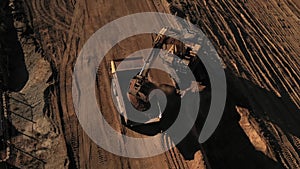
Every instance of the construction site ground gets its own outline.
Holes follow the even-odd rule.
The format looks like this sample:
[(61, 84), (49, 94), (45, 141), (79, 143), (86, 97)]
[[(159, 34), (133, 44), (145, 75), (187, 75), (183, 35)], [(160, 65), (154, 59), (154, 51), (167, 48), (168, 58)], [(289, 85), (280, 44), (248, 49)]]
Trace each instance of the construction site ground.
[[(98, 0), (16, 0), (22, 4), (28, 21), (25, 23), (33, 29), (29, 36), (20, 36), (19, 40), (24, 52), (24, 60), (29, 76), (23, 89), (10, 92), (9, 96), (10, 110), (27, 118), (29, 121), (11, 114), (14, 128), (22, 133), (14, 134), (11, 141), (14, 146), (32, 155), (25, 154), (18, 150), (14, 150), (11, 159), (6, 163), (21, 168), (69, 168), (73, 169), (120, 168), (124, 169), (135, 168), (220, 169), (287, 168), (296, 169), (300, 168), (300, 49), (300, 0), (267, 0), (263, 1), (245, 0), (227, 0), (212, 1), (206, 0)], [(225, 110), (219, 126), (213, 135), (208, 141), (201, 145), (190, 135), (174, 148), (162, 154), (150, 158), (136, 159), (117, 156), (100, 148), (89, 138), (80, 125), (74, 110), (72, 99), (72, 71), (78, 55), (84, 44), (94, 32), (109, 22), (126, 15), (142, 12), (157, 12), (172, 13), (171, 5), (176, 6), (187, 16), (192, 23), (198, 25), (211, 41), (224, 62), (227, 81), (227, 97)], [(133, 137), (141, 137), (141, 134), (130, 129), (121, 124), (119, 114), (114, 105), (109, 91), (111, 86), (110, 61), (114, 59), (122, 59), (136, 51), (151, 47), (151, 35), (138, 35), (124, 40), (112, 48), (106, 56), (99, 69), (96, 81), (99, 105), (106, 120), (115, 130)], [(171, 138), (165, 136), (164, 141), (171, 144)], [(151, 151), (150, 147), (136, 151)]]

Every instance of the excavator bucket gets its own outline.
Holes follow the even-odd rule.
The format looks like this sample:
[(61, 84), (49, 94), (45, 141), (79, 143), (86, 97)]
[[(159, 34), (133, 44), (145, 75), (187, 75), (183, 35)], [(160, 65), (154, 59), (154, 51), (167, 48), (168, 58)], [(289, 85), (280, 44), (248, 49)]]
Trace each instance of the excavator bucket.
[[(136, 97), (128, 93), (128, 89), (130, 88), (130, 83), (132, 79), (141, 69), (144, 63), (143, 57), (138, 57), (136, 58), (132, 58), (124, 60), (115, 60), (111, 61), (112, 84), (112, 88), (113, 98), (115, 105), (120, 114), (120, 119), (123, 124), (127, 126), (132, 127), (143, 125), (151, 123), (159, 122), (162, 112), (160, 109), (160, 104), (158, 100), (154, 97), (151, 101), (151, 110), (148, 110), (150, 108), (150, 103), (147, 105), (143, 103), (142, 99), (136, 99)], [(133, 120), (135, 119), (140, 119), (137, 121)], [(149, 111), (145, 112), (147, 110)]]

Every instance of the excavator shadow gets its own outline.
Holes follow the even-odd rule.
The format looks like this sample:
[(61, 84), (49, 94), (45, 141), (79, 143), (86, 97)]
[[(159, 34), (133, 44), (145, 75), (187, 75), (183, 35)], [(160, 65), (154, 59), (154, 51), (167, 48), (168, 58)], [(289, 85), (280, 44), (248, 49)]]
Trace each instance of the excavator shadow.
[[(292, 135), (295, 137), (300, 138), (299, 130), (300, 126), (298, 114), (299, 110), (293, 102), (283, 93), (281, 97), (276, 96), (274, 93), (260, 87), (247, 80), (238, 77), (226, 70), (228, 93), (224, 114), (217, 129), (210, 139), (201, 145), (198, 142), (198, 138), (208, 112), (210, 104), (210, 91), (204, 91), (201, 95), (200, 111), (195, 124), (192, 129), (182, 141), (175, 146), (177, 148), (185, 160), (194, 160), (196, 152), (201, 151), (203, 156), (206, 156), (212, 168), (231, 168), (235, 169), (242, 168), (272, 168), (277, 169), (285, 167), (280, 163), (273, 159), (277, 157), (271, 157), (263, 152), (256, 149), (254, 144), (251, 141), (239, 123), (241, 117), (237, 111), (237, 106), (246, 108), (261, 121), (266, 121), (272, 123), (277, 126), (287, 135)], [(146, 135), (154, 135), (160, 132), (160, 123), (155, 123), (150, 125), (144, 125), (134, 128), (135, 131)], [(276, 145), (268, 145), (275, 149), (281, 149), (284, 147), (276, 147)], [(264, 128), (264, 132), (271, 131), (267, 128)], [(272, 142), (272, 140), (266, 140), (266, 142)], [(274, 133), (269, 133), (270, 135), (274, 135)]]
[[(251, 82), (237, 76), (229, 70), (225, 69), (227, 81), (227, 97), (225, 109), (221, 120), (218, 127), (210, 139), (201, 145), (197, 142), (210, 107), (210, 93), (209, 82), (206, 83), (209, 78), (203, 64), (195, 58), (190, 62), (189, 66), (200, 85), (204, 84), (207, 88), (200, 93), (201, 99), (199, 111), (195, 124), (183, 140), (176, 146), (186, 160), (193, 160), (196, 152), (201, 151), (204, 158), (209, 159), (212, 168), (247, 168), (284, 168), (281, 156), (285, 154), (299, 154), (299, 131), (300, 125), (299, 109), (289, 98), (289, 94), (281, 90), (280, 97), (269, 91), (258, 86)], [(143, 96), (149, 94), (148, 89), (146, 92), (142, 90), (143, 85), (137, 85), (144, 83), (136, 82), (129, 88), (128, 83), (131, 79), (119, 79), (125, 83), (126, 88), (118, 89), (118, 77), (123, 78), (115, 68), (118, 64), (112, 63), (112, 73), (115, 81), (113, 85), (114, 93), (117, 98), (120, 112), (126, 115), (133, 111), (126, 109), (129, 111), (124, 110), (124, 105), (135, 104), (135, 108), (140, 105), (138, 101), (148, 101)], [(167, 95), (167, 105), (159, 122), (132, 126), (131, 129), (142, 134), (152, 136), (165, 131), (171, 126), (176, 119), (181, 105), (180, 97), (173, 95)], [(239, 110), (240, 107), (247, 109), (256, 121), (256, 126), (252, 126), (256, 131), (261, 140), (264, 140), (267, 150), (259, 150), (251, 138), (252, 137), (241, 124), (241, 116)], [(153, 51), (146, 60), (139, 74), (142, 78), (140, 79), (152, 77), (148, 70), (151, 59), (158, 54)], [(198, 107), (191, 101), (184, 111), (187, 116)], [(157, 39), (158, 45), (164, 44), (160, 40), (165, 38), (165, 28)], [(128, 87), (131, 94), (135, 96), (135, 100), (122, 99), (126, 97)], [(287, 147), (285, 143), (280, 143), (284, 139), (293, 144), (294, 149)], [(187, 47), (183, 56), (192, 56), (193, 53)], [(176, 133), (171, 134), (166, 132), (172, 141), (176, 139)], [(281, 134), (288, 136), (288, 138), (281, 138)], [(171, 59), (169, 57), (165, 57), (165, 62)], [(190, 49), (199, 49), (196, 45)], [(190, 124), (188, 119), (185, 124)], [(288, 160), (292, 157), (284, 157)], [(173, 70), (178, 70), (175, 66)], [(172, 86), (177, 89), (177, 85)], [(180, 94), (182, 89), (178, 89)], [(293, 162), (289, 162), (293, 167)], [(134, 74), (128, 77), (136, 76)], [(279, 88), (283, 89), (284, 85)], [(186, 76), (182, 76), (184, 80)], [(123, 93), (117, 92), (121, 90)], [(162, 74), (156, 73), (160, 76)], [(172, 65), (174, 60), (171, 61)], [(180, 46), (180, 43), (176, 45)], [(269, 151), (275, 151), (270, 153)]]
[[(279, 97), (272, 92), (262, 88), (251, 82), (242, 78), (238, 77), (228, 70), (226, 70), (227, 84), (227, 99), (224, 114), (218, 127), (210, 139), (202, 145), (205, 149), (212, 168), (230, 168), (235, 169), (244, 168), (248, 169), (257, 168), (285, 168), (278, 158), (280, 153), (287, 147), (280, 146), (279, 140), (274, 140), (276, 133), (271, 130), (267, 125), (268, 123), (278, 127), (279, 130), (282, 130), (282, 134), (286, 134), (288, 137), (292, 135), (299, 138), (299, 110), (293, 102), (289, 98), (284, 96), (284, 95), (288, 94), (283, 92), (282, 97)], [(246, 129), (241, 126), (241, 116), (238, 112), (238, 106), (249, 110), (251, 118), (256, 120), (256, 123), (251, 123), (255, 129), (260, 127), (259, 136), (274, 153), (273, 155), (267, 152), (262, 151), (256, 148), (257, 146), (250, 138), (249, 134)]]

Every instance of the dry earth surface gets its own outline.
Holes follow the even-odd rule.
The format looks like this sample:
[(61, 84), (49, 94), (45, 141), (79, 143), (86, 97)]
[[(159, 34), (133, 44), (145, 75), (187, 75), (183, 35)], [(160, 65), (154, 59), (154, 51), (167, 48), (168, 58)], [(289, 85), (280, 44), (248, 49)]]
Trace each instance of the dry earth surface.
[[(141, 1), (129, 0), (15, 0), (12, 7), (8, 0), (1, 0), (0, 32), (1, 81), (2, 93), (8, 90), (10, 120), (8, 125), (10, 129), (9, 140), (11, 144), (11, 157), (5, 164), (21, 168), (124, 168), (162, 168), (221, 169), (288, 168), (295, 169), (300, 168), (300, 78), (300, 2), (296, 0), (267, 0), (263, 1), (247, 0), (220, 0), (216, 1), (204, 0), (145, 0)], [(210, 39), (226, 65), (225, 71), (227, 79), (228, 95), (224, 115), (214, 135), (205, 143), (200, 146), (193, 137), (188, 137), (173, 149), (155, 157), (140, 159), (120, 157), (110, 153), (97, 146), (82, 129), (75, 114), (72, 99), (72, 70), (78, 54), (85, 43), (92, 34), (107, 23), (125, 15), (141, 12), (155, 11), (160, 12), (173, 13), (174, 6), (182, 11), (192, 23), (197, 24)], [(136, 137), (142, 135), (123, 126), (110, 96), (106, 91), (110, 91), (110, 82), (109, 65), (111, 59), (122, 59), (136, 51), (151, 47), (151, 39), (148, 34), (129, 38), (116, 45), (107, 55), (98, 72), (97, 80), (99, 105), (107, 121), (118, 131)], [(171, 138), (165, 137), (164, 142), (171, 142)], [(148, 151), (152, 147), (148, 147), (138, 151)], [(1, 146), (1, 157), (6, 155)], [(2, 29), (2, 25), (8, 25), (6, 29)], [(6, 39), (11, 39), (8, 44)]]

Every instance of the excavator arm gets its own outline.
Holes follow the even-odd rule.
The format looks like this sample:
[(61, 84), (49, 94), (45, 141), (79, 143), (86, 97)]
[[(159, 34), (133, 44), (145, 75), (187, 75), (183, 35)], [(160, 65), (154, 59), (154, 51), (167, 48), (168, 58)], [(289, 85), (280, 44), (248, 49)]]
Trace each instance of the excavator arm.
[(145, 60), (144, 64), (141, 70), (136, 76), (132, 78), (130, 82), (129, 91), (127, 92), (127, 96), (132, 105), (138, 110), (141, 111), (145, 111), (149, 109), (150, 108), (149, 95), (151, 91), (157, 88), (157, 86), (148, 80), (148, 76), (151, 65), (152, 64), (154, 59), (158, 56), (159, 52), (160, 51), (156, 49), (162, 49), (163, 45), (166, 44), (168, 39), (171, 39), (165, 34), (167, 33), (169, 28), (163, 28), (156, 37), (153, 42), (153, 48), (154, 48), (149, 55)]

